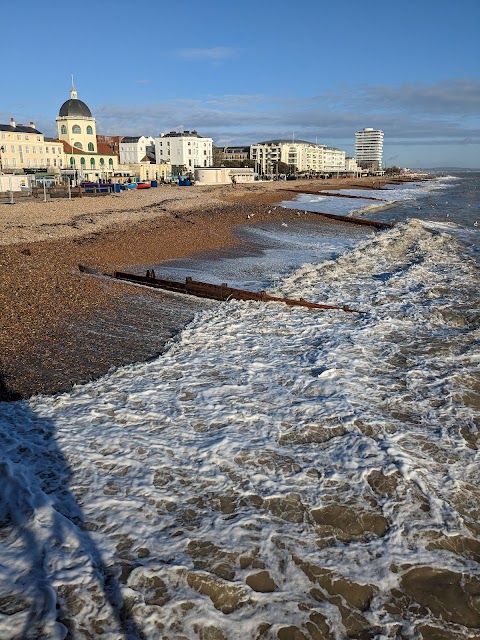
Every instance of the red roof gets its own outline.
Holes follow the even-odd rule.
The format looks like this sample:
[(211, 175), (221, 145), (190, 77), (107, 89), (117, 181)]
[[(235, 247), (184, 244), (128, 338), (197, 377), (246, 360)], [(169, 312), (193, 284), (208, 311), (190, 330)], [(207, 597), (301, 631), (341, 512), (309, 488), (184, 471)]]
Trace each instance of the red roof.
[(51, 142), (57, 142), (63, 144), (64, 152), (68, 154), (92, 155), (100, 155), (117, 156), (117, 153), (113, 152), (111, 148), (108, 144), (104, 143), (97, 143), (97, 152), (93, 152), (85, 150), (79, 149), (76, 147), (74, 147), (67, 142), (63, 140), (56, 139)]

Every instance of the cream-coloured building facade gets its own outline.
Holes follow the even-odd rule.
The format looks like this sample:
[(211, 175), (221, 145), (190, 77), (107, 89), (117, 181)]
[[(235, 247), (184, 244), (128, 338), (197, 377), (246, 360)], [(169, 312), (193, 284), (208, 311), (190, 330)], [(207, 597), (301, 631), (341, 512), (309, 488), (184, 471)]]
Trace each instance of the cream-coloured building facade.
[(17, 124), (12, 117), (8, 125), (0, 124), (0, 171), (7, 173), (19, 173), (29, 169), (39, 172), (44, 171), (48, 173), (59, 173), (65, 163), (63, 144), (58, 141), (45, 140), (44, 134), (35, 128), (34, 122), (30, 122), (28, 126)]

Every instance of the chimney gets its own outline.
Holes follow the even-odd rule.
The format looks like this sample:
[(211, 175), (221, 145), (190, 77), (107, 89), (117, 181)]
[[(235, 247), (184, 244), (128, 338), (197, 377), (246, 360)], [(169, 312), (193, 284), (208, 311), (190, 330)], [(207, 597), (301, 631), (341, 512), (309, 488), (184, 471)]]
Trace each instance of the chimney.
[(35, 127), (35, 123), (32, 121), (30, 121), (29, 126), (34, 129)]
[(16, 127), (16, 125), (15, 121), (13, 117), (11, 117), (10, 120), (10, 126), (15, 127)]

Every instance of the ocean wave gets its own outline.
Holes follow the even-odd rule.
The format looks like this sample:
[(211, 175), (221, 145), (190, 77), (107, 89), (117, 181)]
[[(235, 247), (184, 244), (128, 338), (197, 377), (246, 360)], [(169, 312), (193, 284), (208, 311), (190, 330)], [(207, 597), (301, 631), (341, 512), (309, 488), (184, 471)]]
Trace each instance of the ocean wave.
[(323, 631), (338, 639), (401, 629), (411, 639), (428, 627), (455, 628), (458, 637), (469, 638), (480, 620), (472, 596), (476, 588), (478, 537), (477, 520), (479, 475), (474, 431), (479, 392), (475, 385), (479, 315), (475, 302), (479, 284), (478, 268), (451, 236), (414, 219), (366, 239), (334, 260), (303, 266), (284, 279), (277, 293), (359, 308), (367, 313), (320, 312), (274, 304), (231, 302), (200, 312), (157, 360), (121, 368), (69, 393), (8, 404), (0, 415), (2, 443), (2, 566), (0, 636), (14, 639), (25, 628), (32, 637), (63, 638), (67, 633), (109, 637), (219, 638), (254, 639), (267, 630), (277, 638)]

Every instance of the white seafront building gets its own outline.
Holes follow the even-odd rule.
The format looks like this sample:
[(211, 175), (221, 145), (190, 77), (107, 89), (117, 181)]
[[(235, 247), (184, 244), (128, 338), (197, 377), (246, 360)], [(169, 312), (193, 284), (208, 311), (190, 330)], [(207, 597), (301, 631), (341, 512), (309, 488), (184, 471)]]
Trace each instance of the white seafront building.
[(365, 128), (355, 133), (355, 158), (359, 166), (365, 169), (376, 171), (382, 169), (383, 163), (383, 150), (384, 132), (380, 130), (376, 130), (372, 128)]
[(278, 162), (288, 164), (293, 172), (310, 172), (314, 173), (333, 172), (345, 172), (346, 151), (324, 145), (306, 141), (271, 140), (255, 144), (250, 146), (250, 158), (255, 161), (258, 173), (265, 174), (272, 174), (276, 173)]
[(195, 130), (178, 132), (173, 131), (161, 135), (154, 139), (155, 147), (155, 155), (157, 163), (161, 163), (166, 162), (171, 164), (173, 173), (177, 174), (181, 172), (183, 168), (192, 173), (195, 167), (208, 167), (212, 165), (213, 145), (213, 139), (200, 136)]
[(120, 164), (135, 164), (147, 161), (150, 162), (155, 159), (155, 142), (153, 137), (145, 136), (125, 136), (120, 143), (119, 148)]

